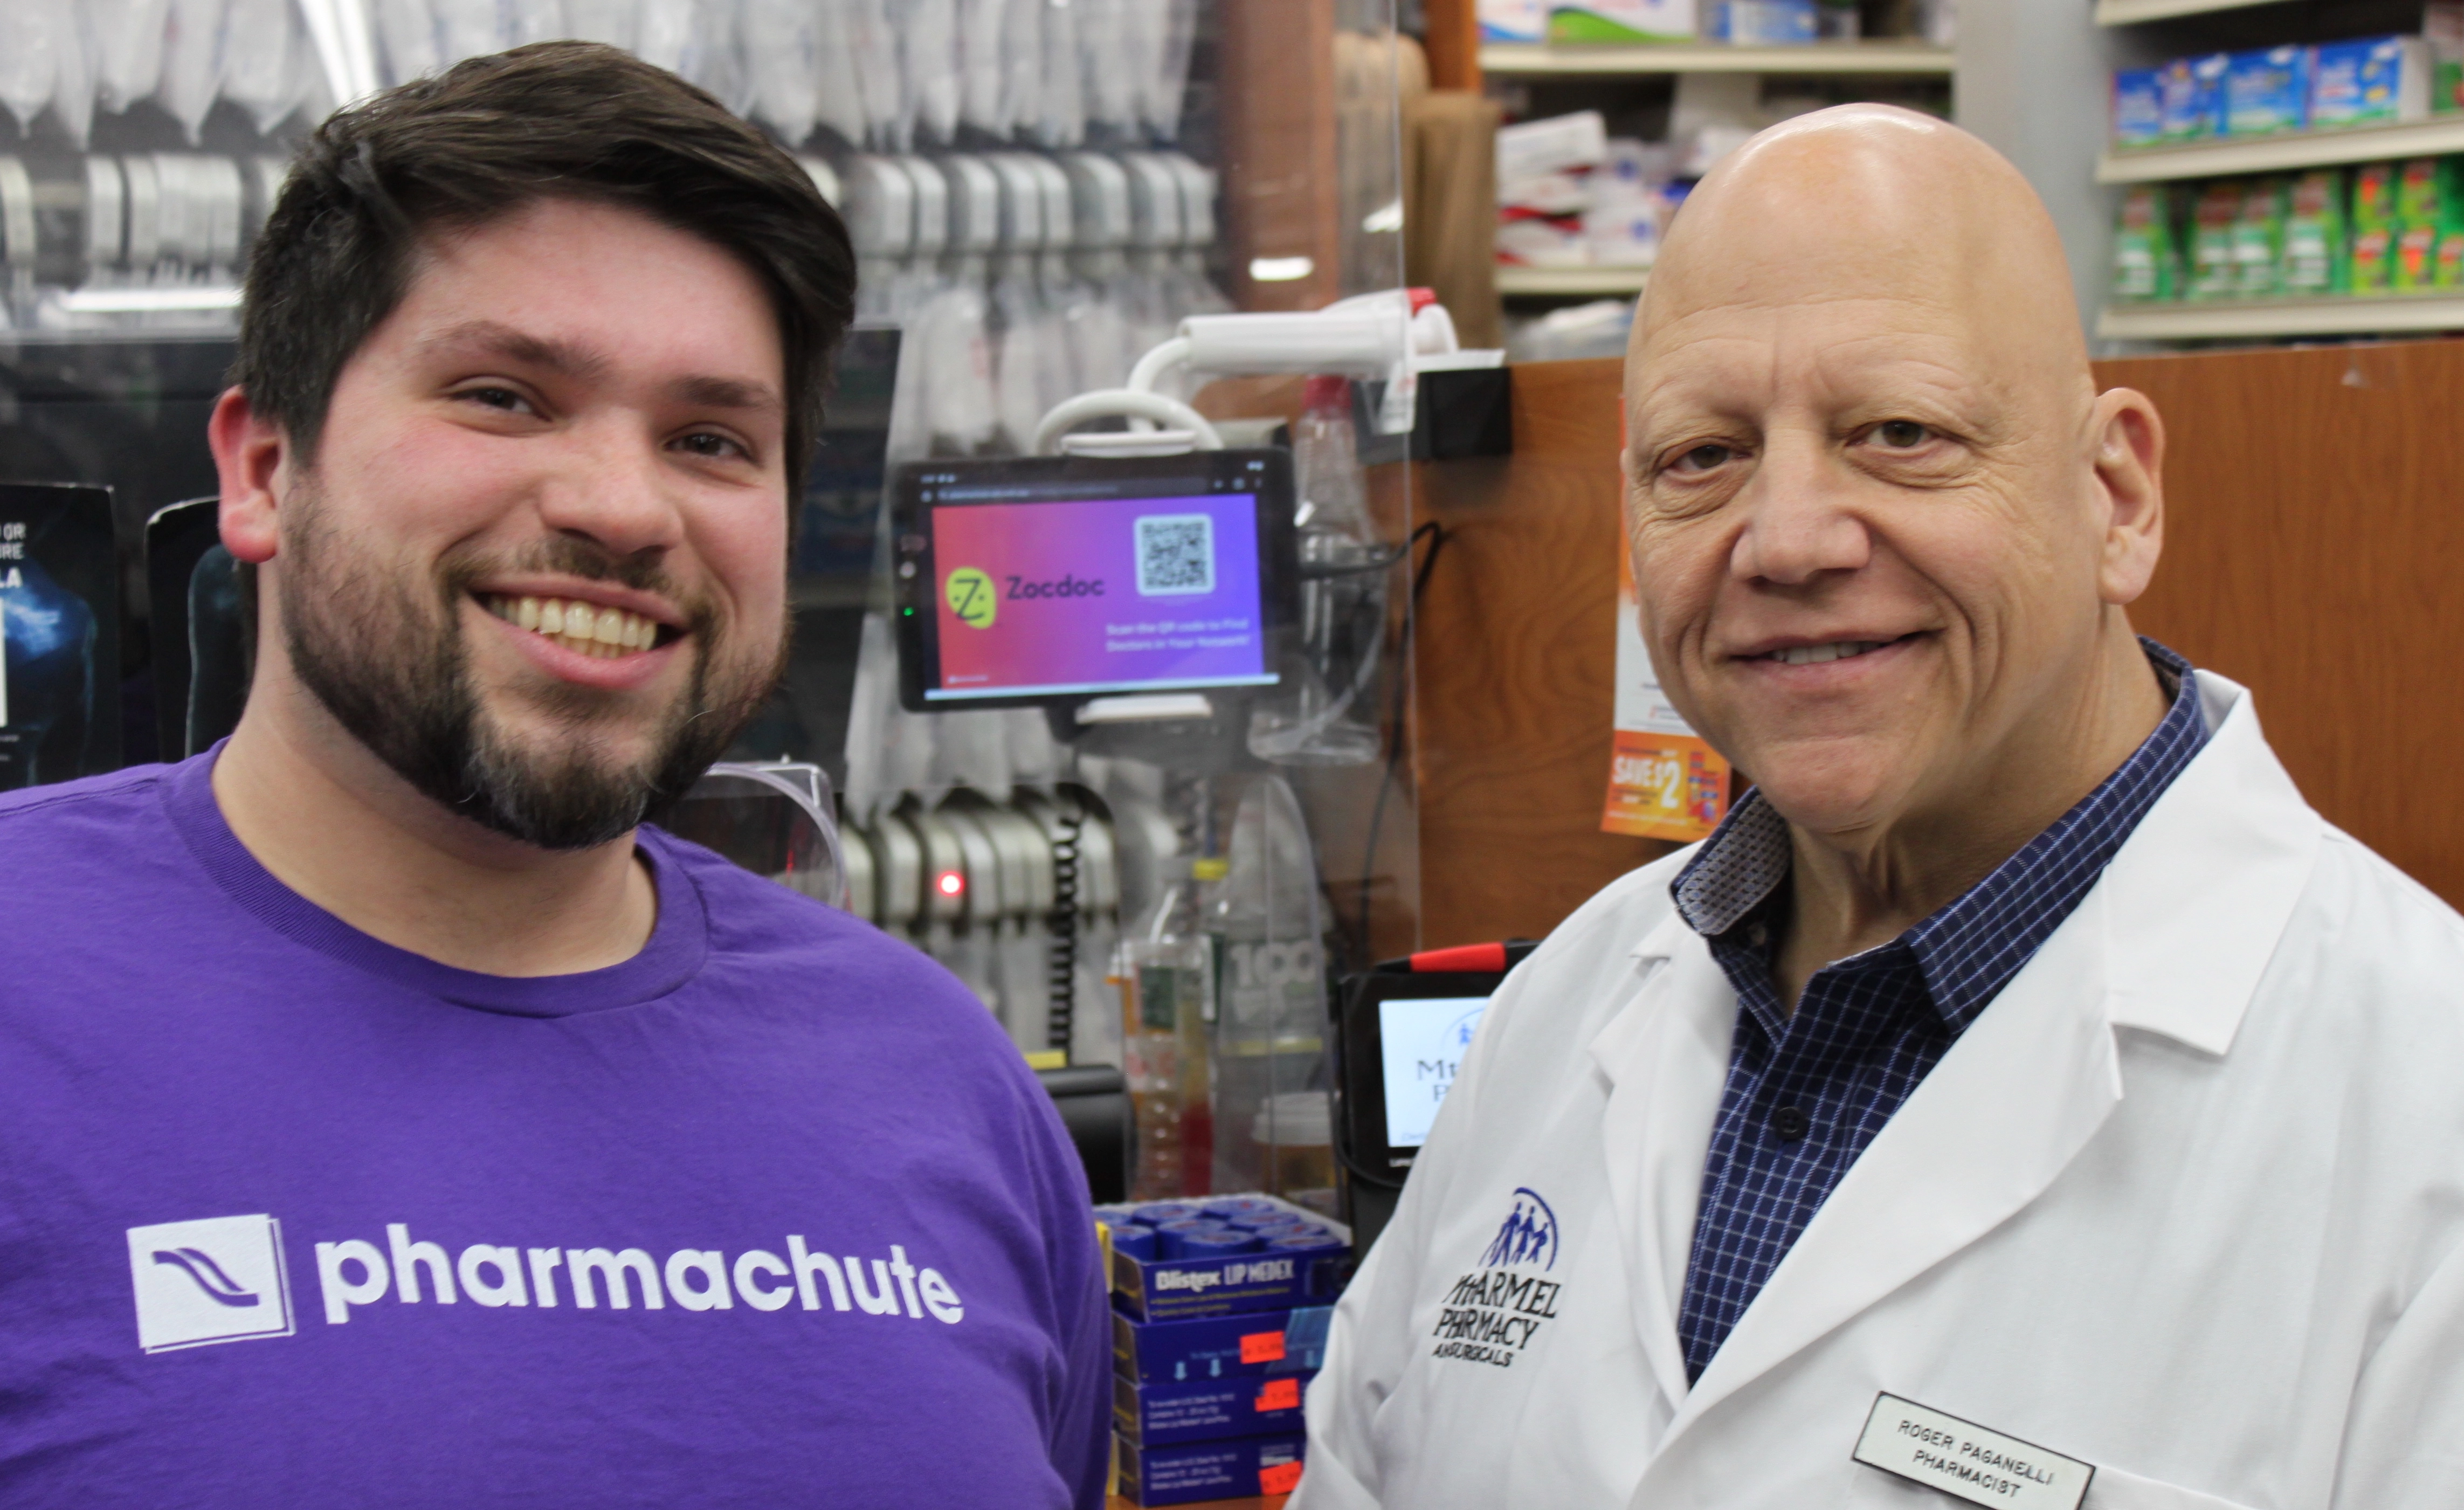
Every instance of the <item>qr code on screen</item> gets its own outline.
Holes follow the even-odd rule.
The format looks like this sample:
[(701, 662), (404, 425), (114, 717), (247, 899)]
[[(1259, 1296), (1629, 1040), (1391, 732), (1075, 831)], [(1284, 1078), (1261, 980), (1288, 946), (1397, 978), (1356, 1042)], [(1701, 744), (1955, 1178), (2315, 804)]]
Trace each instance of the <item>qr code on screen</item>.
[(1216, 572), (1212, 516), (1203, 514), (1142, 516), (1134, 519), (1137, 563), (1137, 592), (1142, 596), (1199, 595), (1215, 591)]

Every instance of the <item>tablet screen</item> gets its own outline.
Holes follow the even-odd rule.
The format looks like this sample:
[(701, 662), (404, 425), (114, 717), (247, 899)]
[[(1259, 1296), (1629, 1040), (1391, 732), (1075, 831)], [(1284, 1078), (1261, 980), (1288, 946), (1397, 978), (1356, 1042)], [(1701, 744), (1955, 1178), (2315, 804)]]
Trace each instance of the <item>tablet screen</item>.
[(1035, 497), (1010, 501), (975, 501), (964, 487), (944, 486), (928, 491), (938, 676), (922, 689), (927, 702), (1271, 685), (1277, 680), (1268, 659), (1257, 492), (1156, 491), (1150, 496)]
[(1397, 997), (1378, 1001), (1387, 1144), (1396, 1149), (1417, 1149), (1425, 1143), (1431, 1126), (1488, 1002), (1487, 996)]

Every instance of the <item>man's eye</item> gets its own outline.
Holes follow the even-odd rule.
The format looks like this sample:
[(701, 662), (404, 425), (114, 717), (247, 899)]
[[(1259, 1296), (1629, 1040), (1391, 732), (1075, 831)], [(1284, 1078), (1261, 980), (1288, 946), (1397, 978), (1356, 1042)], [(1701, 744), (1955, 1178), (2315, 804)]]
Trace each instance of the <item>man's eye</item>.
[(515, 412), (527, 409), (529, 405), (522, 396), (511, 389), (497, 386), (485, 386), (463, 390), (455, 396), (461, 399), (509, 412)]
[(1692, 448), (1680, 454), (1671, 465), (1669, 470), (1683, 473), (1705, 471), (1714, 470), (1727, 462), (1734, 454), (1730, 448), (1715, 444), (1705, 443)]
[(724, 459), (731, 457), (743, 457), (749, 459), (749, 453), (745, 448), (726, 436), (709, 432), (695, 432), (682, 437), (677, 444), (692, 454), (708, 458)]
[(1922, 423), (1903, 420), (1884, 421), (1875, 428), (1874, 435), (1884, 447), (1899, 449), (1915, 449), (1933, 437), (1930, 428)]

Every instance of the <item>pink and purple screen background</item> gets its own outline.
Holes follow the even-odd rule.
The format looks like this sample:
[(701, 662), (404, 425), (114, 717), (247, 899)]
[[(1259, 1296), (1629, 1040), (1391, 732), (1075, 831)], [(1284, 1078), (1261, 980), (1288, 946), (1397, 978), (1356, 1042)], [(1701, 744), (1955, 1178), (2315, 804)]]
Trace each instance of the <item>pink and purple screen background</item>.
[[(1189, 687), (1267, 684), (1254, 493), (936, 507), (932, 515), (940, 681), (925, 694), (935, 701), (999, 695), (1131, 690), (1151, 686)], [(1140, 597), (1137, 590), (1135, 521), (1142, 516), (1205, 514), (1213, 518), (1214, 591)], [(980, 629), (964, 623), (949, 606), (947, 585), (952, 573), (972, 566), (988, 574), (1000, 595), (994, 623)], [(1011, 578), (1026, 582), (1103, 581), (1102, 596), (1011, 598)]]

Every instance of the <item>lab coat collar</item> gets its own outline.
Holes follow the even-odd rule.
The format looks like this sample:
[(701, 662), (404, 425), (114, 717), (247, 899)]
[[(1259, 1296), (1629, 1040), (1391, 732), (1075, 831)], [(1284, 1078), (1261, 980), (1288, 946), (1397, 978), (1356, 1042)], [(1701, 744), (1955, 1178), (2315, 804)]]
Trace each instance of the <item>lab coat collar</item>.
[(1702, 942), (1672, 911), (1633, 952), (1647, 982), (1589, 1045), (1613, 1089), (1603, 1117), (1611, 1192), (1636, 1283), (1634, 1317), (1654, 1374), (1675, 1410), (1661, 1452), (1730, 1395), (2022, 1211), (2057, 1179), (2123, 1097), (2114, 1028), (2148, 1030), (2211, 1055), (2225, 1055), (2311, 870), (2324, 829), (2268, 749), (2245, 689), (2202, 671), (2200, 692), (2212, 737), (2124, 843), (2097, 886), (1927, 1077), (1854, 1164), (1689, 1391), (1674, 1332), (1710, 1127), (1727, 1068), (1736, 997)]

